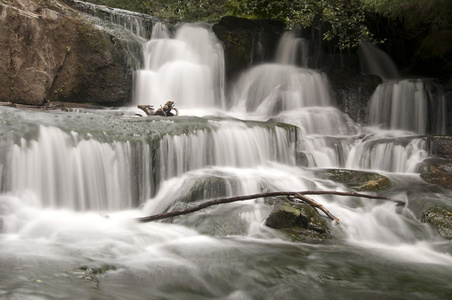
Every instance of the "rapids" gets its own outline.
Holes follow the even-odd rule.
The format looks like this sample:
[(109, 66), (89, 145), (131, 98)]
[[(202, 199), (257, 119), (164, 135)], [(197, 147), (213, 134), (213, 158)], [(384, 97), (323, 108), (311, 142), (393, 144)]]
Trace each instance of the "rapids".
[[(151, 39), (143, 43), (143, 67), (137, 71), (134, 106), (111, 110), (32, 111), (0, 106), (0, 298), (13, 299), (355, 299), (370, 298), (401, 299), (430, 299), (449, 298), (452, 294), (452, 246), (433, 229), (419, 220), (419, 210), (427, 204), (450, 203), (452, 192), (425, 183), (417, 172), (417, 165), (429, 156), (423, 127), (380, 126), (380, 119), (371, 124), (357, 124), (335, 107), (327, 78), (323, 73), (291, 64), (292, 58), (278, 58), (282, 61), (256, 66), (246, 72), (227, 98), (225, 93), (223, 48), (206, 24), (185, 24), (172, 34), (161, 24), (155, 24)], [(365, 170), (384, 174), (393, 185), (379, 194), (407, 201), (406, 207), (397, 207), (392, 203), (340, 196), (314, 196), (342, 221), (331, 225), (335, 238), (320, 244), (289, 240), (281, 233), (264, 225), (271, 208), (267, 200), (260, 199), (222, 205), (170, 220), (145, 224), (136, 223), (133, 218), (191, 206), (205, 199), (273, 191), (325, 190), (351, 191), (341, 184), (318, 177), (316, 171), (327, 168)], [(171, 98), (180, 110), (179, 118), (137, 117), (136, 104), (161, 104)], [(297, 44), (286, 35), (282, 42)], [(427, 123), (431, 117), (415, 121)], [(281, 51), (293, 57), (293, 51)]]

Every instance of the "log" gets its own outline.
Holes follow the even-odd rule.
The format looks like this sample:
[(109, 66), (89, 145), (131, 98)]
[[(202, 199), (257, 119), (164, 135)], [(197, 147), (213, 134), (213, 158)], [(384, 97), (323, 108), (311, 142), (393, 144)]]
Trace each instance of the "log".
[(284, 196), (288, 197), (290, 199), (296, 199), (305, 202), (313, 207), (321, 210), (332, 220), (339, 223), (339, 219), (333, 215), (323, 206), (312, 199), (305, 196), (308, 195), (329, 195), (348, 196), (389, 201), (396, 203), (399, 206), (407, 204), (404, 201), (392, 199), (388, 197), (364, 194), (353, 192), (349, 193), (345, 192), (327, 191), (302, 191), (300, 192), (275, 192), (261, 193), (242, 196), (215, 199), (207, 201), (193, 207), (186, 209), (174, 211), (148, 216), (136, 218), (135, 220), (141, 223), (150, 222), (192, 213), (214, 205), (236, 202), (260, 198)]

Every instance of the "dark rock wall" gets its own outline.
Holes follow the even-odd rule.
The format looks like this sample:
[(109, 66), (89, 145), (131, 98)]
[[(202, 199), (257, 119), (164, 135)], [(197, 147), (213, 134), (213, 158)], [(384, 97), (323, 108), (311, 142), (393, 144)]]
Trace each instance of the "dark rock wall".
[(227, 81), (233, 81), (242, 71), (251, 66), (264, 62), (268, 62), (274, 60), (276, 52), (276, 47), (281, 36), (285, 30), (285, 24), (276, 21), (266, 20), (251, 20), (228, 16), (221, 19), (222, 20), (213, 26), (213, 30), (218, 38), (223, 44), (225, 54), (226, 74)]

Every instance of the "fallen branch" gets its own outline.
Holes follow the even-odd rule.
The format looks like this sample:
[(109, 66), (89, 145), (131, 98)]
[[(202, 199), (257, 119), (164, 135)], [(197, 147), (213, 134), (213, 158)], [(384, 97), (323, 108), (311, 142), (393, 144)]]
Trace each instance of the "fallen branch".
[(198, 211), (211, 206), (215, 205), (235, 202), (268, 197), (286, 196), (286, 197), (298, 199), (312, 206), (321, 210), (332, 220), (339, 222), (339, 219), (334, 216), (324, 207), (322, 205), (307, 197), (304, 195), (332, 195), (345, 196), (360, 197), (372, 199), (391, 201), (397, 203), (397, 205), (405, 205), (406, 203), (401, 200), (395, 200), (388, 197), (367, 195), (353, 192), (352, 193), (329, 191), (304, 191), (300, 192), (277, 192), (261, 193), (249, 195), (226, 198), (215, 199), (204, 202), (196, 206), (187, 209), (168, 212), (144, 217), (136, 218), (137, 221), (142, 223), (155, 221), (187, 214)]
[(288, 196), (288, 199), (298, 199), (302, 201), (315, 208), (317, 208), (324, 212), (329, 218), (339, 224), (340, 220), (329, 212), (324, 206), (309, 198), (305, 196), (300, 193), (295, 194), (297, 195), (292, 196)]

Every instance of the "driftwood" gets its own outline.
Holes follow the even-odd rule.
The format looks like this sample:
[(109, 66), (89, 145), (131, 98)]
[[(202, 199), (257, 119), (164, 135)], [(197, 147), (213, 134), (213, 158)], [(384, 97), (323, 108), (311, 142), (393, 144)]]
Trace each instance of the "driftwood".
[[(151, 105), (138, 105), (137, 107), (145, 112), (147, 116), (178, 116), (179, 112), (178, 111), (176, 107), (175, 109), (175, 103), (172, 101), (167, 101), (165, 105), (154, 111), (154, 107)], [(174, 109), (175, 113), (172, 112)]]
[(390, 201), (395, 203), (399, 206), (407, 204), (404, 201), (392, 199), (388, 197), (380, 196), (375, 196), (352, 192), (352, 193), (329, 191), (303, 191), (301, 192), (275, 192), (263, 193), (241, 196), (226, 198), (215, 199), (204, 202), (196, 206), (187, 209), (168, 212), (144, 217), (136, 218), (137, 221), (144, 223), (178, 216), (187, 214), (198, 211), (211, 206), (215, 205), (260, 198), (284, 196), (291, 200), (295, 200), (304, 202), (313, 207), (321, 210), (332, 220), (338, 223), (341, 221), (329, 212), (324, 206), (309, 198), (305, 195), (331, 195), (346, 196), (361, 197), (371, 199)]

